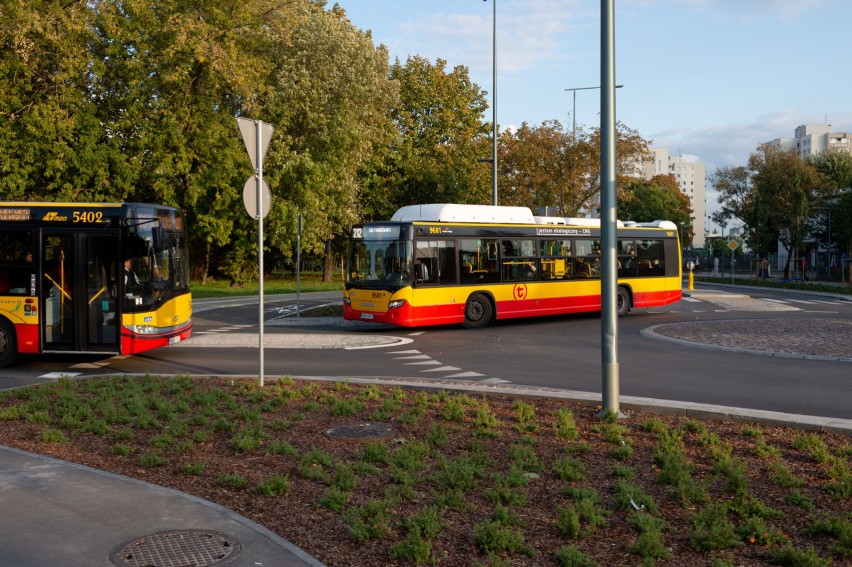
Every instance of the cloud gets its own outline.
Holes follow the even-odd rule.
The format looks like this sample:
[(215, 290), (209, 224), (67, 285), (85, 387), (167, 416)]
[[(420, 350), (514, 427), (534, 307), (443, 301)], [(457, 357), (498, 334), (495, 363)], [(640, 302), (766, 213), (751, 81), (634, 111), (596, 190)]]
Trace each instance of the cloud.
[(722, 21), (750, 21), (769, 18), (784, 22), (794, 21), (803, 14), (816, 10), (825, 6), (848, 0), (627, 0), (625, 4), (643, 7), (667, 5), (688, 6), (695, 10)]
[[(761, 144), (780, 138), (794, 138), (796, 127), (807, 124), (824, 124), (824, 116), (793, 108), (789, 108), (756, 117), (755, 121), (723, 124), (703, 129), (692, 129), (684, 128), (655, 132), (648, 136), (656, 147), (669, 147), (674, 154), (679, 147), (688, 148), (689, 154), (693, 154), (706, 164), (708, 176), (718, 168), (730, 166), (746, 166), (749, 157)], [(838, 120), (832, 124), (834, 132), (852, 131), (852, 112), (829, 117)]]
[[(652, 140), (655, 147), (668, 147), (672, 155), (677, 155), (680, 148), (688, 148), (690, 158), (695, 156), (697, 162), (702, 162), (706, 165), (707, 185), (706, 190), (707, 216), (718, 209), (717, 194), (712, 185), (712, 177), (719, 168), (728, 167), (747, 166), (749, 157), (761, 144), (780, 138), (794, 138), (796, 126), (810, 124), (824, 124), (824, 116), (808, 112), (795, 108), (789, 108), (756, 117), (755, 121), (724, 124), (703, 129), (673, 129), (654, 133), (647, 138)], [(852, 132), (852, 112), (838, 114), (831, 117), (834, 132)]]
[[(564, 58), (563, 39), (578, 21), (587, 22), (588, 7), (578, 0), (517, 0), (497, 2), (497, 47), (498, 73), (510, 75), (528, 70), (542, 62)], [(434, 60), (437, 56), (447, 60), (451, 66), (462, 64), (481, 71), (493, 69), (493, 5), (472, 2), (468, 7), (457, 5), (454, 12), (421, 13), (416, 20), (409, 20), (400, 24), (399, 35), (405, 37), (410, 54), (417, 53)]]

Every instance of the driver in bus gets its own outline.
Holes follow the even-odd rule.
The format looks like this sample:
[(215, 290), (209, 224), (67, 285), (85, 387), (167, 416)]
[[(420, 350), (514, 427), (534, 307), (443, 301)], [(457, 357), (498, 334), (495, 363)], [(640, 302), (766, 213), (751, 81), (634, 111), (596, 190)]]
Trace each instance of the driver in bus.
[(132, 260), (128, 257), (124, 263), (124, 280), (125, 292), (132, 295), (141, 292), (142, 284), (132, 266)]

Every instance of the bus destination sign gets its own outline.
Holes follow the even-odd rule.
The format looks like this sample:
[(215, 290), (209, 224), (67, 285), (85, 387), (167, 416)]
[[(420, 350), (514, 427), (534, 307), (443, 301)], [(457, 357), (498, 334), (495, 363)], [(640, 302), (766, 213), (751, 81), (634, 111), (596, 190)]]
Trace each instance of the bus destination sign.
[(23, 221), (25, 222), (31, 220), (31, 209), (24, 207), (0, 207), (0, 221)]

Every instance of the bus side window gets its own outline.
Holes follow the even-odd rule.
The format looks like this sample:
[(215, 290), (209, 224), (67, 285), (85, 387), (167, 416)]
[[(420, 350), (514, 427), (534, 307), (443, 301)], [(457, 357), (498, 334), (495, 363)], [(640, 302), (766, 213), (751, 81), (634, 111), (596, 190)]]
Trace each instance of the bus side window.
[(637, 273), (637, 266), (633, 241), (619, 241), (617, 246), (618, 252), (618, 277), (636, 277)]
[(459, 263), (462, 268), (460, 278), (461, 284), (495, 283), (500, 281), (500, 274), (497, 267), (497, 240), (461, 239), (458, 243), (458, 251)]
[(438, 272), (436, 275), (438, 283), (444, 285), (453, 285), (457, 284), (456, 253), (455, 241), (451, 240), (447, 241), (438, 241)]
[(661, 276), (665, 274), (665, 269), (661, 260), (663, 253), (663, 241), (655, 240), (636, 241), (637, 252), (636, 256), (637, 260), (638, 274), (639, 277)]

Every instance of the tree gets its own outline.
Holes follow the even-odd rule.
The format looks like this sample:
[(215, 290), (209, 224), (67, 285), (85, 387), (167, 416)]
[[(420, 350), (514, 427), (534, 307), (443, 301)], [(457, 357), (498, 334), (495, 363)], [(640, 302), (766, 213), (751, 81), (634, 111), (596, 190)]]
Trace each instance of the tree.
[(688, 197), (681, 192), (676, 181), (672, 175), (665, 174), (655, 176), (650, 180), (631, 179), (618, 203), (618, 218), (622, 220), (628, 220), (640, 222), (649, 222), (655, 220), (669, 220), (683, 228), (684, 232), (682, 238), (684, 242), (691, 242), (694, 236), (694, 230), (691, 224), (691, 209)]
[(539, 207), (555, 207), (557, 216), (566, 216), (566, 202), (573, 201), (571, 194), (571, 140), (557, 120), (544, 121), (540, 126), (531, 126), (524, 122), (516, 132), (504, 132), (500, 140), (498, 166), (500, 170), (499, 186), (503, 188), (500, 201), (504, 205), (525, 206), (533, 210)]
[(115, 143), (101, 127), (95, 100), (90, 95), (91, 60), (87, 49), (93, 40), (91, 11), (87, 2), (79, 1), (57, 2), (53, 0), (5, 0), (0, 7), (0, 107), (0, 196), (7, 199), (88, 200), (109, 200), (112, 187), (126, 187), (129, 183), (126, 167)]
[[(531, 126), (525, 123), (514, 133), (505, 132), (502, 137), (499, 164), (501, 172), (502, 203), (533, 208), (542, 207), (555, 207), (557, 216), (579, 216), (596, 209), (599, 192), (600, 154), (600, 137), (598, 129), (567, 131), (557, 120), (549, 120), (538, 126)], [(636, 165), (648, 157), (648, 143), (636, 132), (618, 123), (616, 135), (616, 165), (618, 176), (617, 186), (624, 187), (630, 179), (624, 174), (631, 173)]]
[[(289, 2), (279, 6), (269, 0), (235, 3), (225, 0), (196, 3), (169, 2), (153, 3), (140, 0), (104, 0), (92, 4), (96, 12), (95, 29), (98, 40), (93, 47), (93, 83), (91, 88), (98, 103), (101, 122), (110, 139), (117, 141), (128, 168), (132, 171), (132, 183), (112, 193), (115, 200), (153, 201), (181, 207), (188, 212), (193, 251), (203, 251), (202, 282), (206, 278), (215, 247), (244, 242), (245, 229), (240, 192), (250, 171), (234, 116), (255, 110), (269, 88), (272, 37), (281, 42), (298, 18)], [(241, 263), (230, 262), (226, 269), (234, 280), (244, 279)]]
[(390, 68), (390, 79), (399, 85), (400, 98), (391, 115), (399, 134), (388, 149), (372, 185), (372, 195), (381, 195), (393, 209), (406, 205), (431, 202), (490, 203), (489, 185), (483, 184), (486, 167), (480, 160), (492, 152), (482, 155), (490, 128), (482, 119), (487, 107), (483, 91), (471, 81), (466, 67), (457, 66), (450, 72), (445, 71), (446, 61), (437, 59), (434, 65), (421, 56), (410, 56), (403, 66), (398, 59)]
[[(847, 256), (852, 255), (852, 154), (835, 148), (809, 157), (808, 163), (824, 176), (826, 183), (823, 202), (815, 207), (816, 216), (811, 226), (811, 232), (827, 245), (831, 243), (830, 256), (835, 248), (846, 251)], [(831, 232), (829, 235), (829, 224)]]
[(752, 185), (752, 172), (744, 166), (732, 166), (717, 169), (712, 178), (712, 183), (719, 193), (719, 199), (722, 209), (713, 215), (713, 221), (722, 226), (727, 226), (729, 219), (736, 218), (743, 222), (743, 234), (750, 247), (757, 252), (759, 256), (764, 256), (773, 248), (778, 240), (778, 231), (769, 221), (768, 212), (765, 207), (758, 206), (759, 201)]
[(289, 258), (295, 242), (296, 218), (299, 213), (305, 215), (303, 245), (307, 252), (325, 255), (324, 280), (331, 281), (332, 243), (335, 234), (347, 233), (350, 226), (360, 218), (360, 173), (378, 147), (387, 144), (395, 134), (389, 114), (397, 99), (396, 85), (388, 79), (388, 55), (384, 47), (375, 48), (369, 34), (357, 30), (346, 20), (344, 12), (336, 7), (326, 12), (317, 5), (305, 5), (301, 25), (292, 30), (288, 43), (278, 45), (271, 89), (264, 104), (265, 115), (279, 128), (268, 155), (270, 185), (275, 199), (270, 217), (270, 245)]
[(790, 262), (793, 252), (799, 250), (805, 233), (804, 228), (811, 212), (810, 208), (813, 203), (821, 200), (824, 184), (823, 179), (819, 172), (800, 158), (795, 150), (783, 150), (765, 144), (749, 157), (749, 168), (752, 174), (753, 213), (766, 223), (769, 231), (777, 232), (779, 240), (785, 248), (788, 256), (785, 268), (785, 277), (789, 277)]

